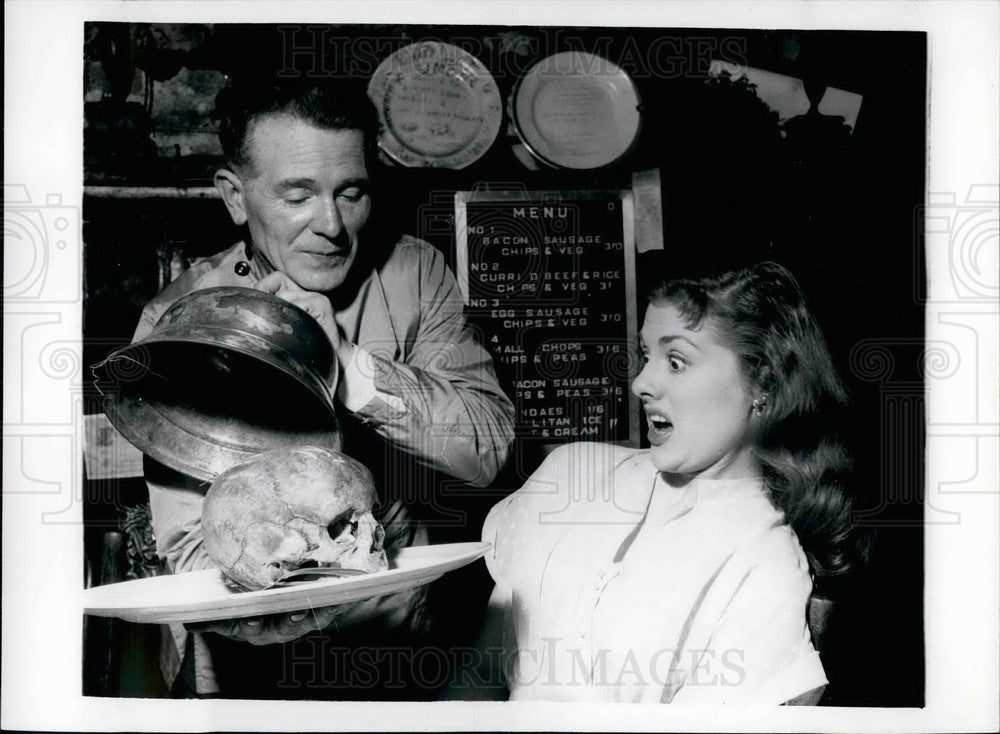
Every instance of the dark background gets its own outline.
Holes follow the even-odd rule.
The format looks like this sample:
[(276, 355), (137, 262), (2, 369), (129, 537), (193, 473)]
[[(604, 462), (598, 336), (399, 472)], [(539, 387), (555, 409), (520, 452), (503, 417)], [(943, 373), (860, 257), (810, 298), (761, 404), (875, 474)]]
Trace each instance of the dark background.
[[(454, 232), (448, 225), (453, 193), (485, 183), (521, 185), (529, 189), (628, 188), (633, 171), (659, 168), (662, 187), (665, 251), (637, 257), (641, 288), (644, 274), (693, 272), (709, 265), (735, 266), (762, 259), (778, 260), (795, 272), (826, 334), (834, 359), (854, 399), (850, 419), (856, 454), (857, 520), (877, 534), (872, 564), (837, 604), (823, 657), (831, 683), (824, 704), (869, 706), (922, 706), (924, 698), (923, 597), (924, 376), (921, 371), (924, 331), (924, 252), (915, 222), (924, 198), (926, 154), (926, 35), (919, 33), (673, 29), (396, 26), (334, 26), (280, 30), (268, 25), (167, 26), (88, 24), (86, 33), (85, 194), (83, 205), (85, 252), (84, 357), (90, 365), (130, 337), (143, 303), (156, 293), (171, 257), (189, 258), (218, 251), (239, 237), (220, 202), (208, 199), (108, 198), (93, 186), (141, 187), (207, 186), (221, 158), (212, 148), (211, 97), (221, 76), (268, 68), (312, 75), (367, 78), (390, 52), (425, 37), (453, 42), (481, 59), (496, 79), (504, 99), (535, 60), (566, 49), (595, 52), (615, 62), (632, 76), (642, 101), (642, 129), (635, 147), (620, 163), (601, 171), (528, 170), (514, 155), (504, 129), (488, 153), (464, 170), (407, 169), (383, 164), (378, 172), (380, 214), (402, 230), (431, 241), (454, 263)], [(715, 57), (863, 94), (863, 104), (852, 135), (833, 125), (786, 124), (784, 137), (775, 116), (744, 86), (707, 81), (708, 61)], [(142, 499), (142, 482), (118, 481), (112, 492), (92, 481), (86, 512), (91, 553), (100, 530), (114, 524), (125, 507)], [(479, 501), (485, 507), (516, 487), (535, 465), (521, 456)], [(482, 601), (482, 579), (461, 578), (478, 604)], [(186, 85), (165, 104), (163, 94), (182, 77)], [(161, 145), (165, 130), (182, 144)], [(88, 412), (99, 410), (91, 395)]]

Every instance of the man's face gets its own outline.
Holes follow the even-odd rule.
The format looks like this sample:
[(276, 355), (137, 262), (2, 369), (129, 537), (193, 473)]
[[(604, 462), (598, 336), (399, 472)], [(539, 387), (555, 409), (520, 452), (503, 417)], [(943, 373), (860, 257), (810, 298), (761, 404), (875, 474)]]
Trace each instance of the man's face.
[(246, 222), (255, 251), (307, 291), (332, 292), (343, 283), (357, 257), (360, 233), (369, 219), (371, 206), (362, 132), (354, 129), (329, 130), (286, 114), (271, 114), (258, 119), (251, 127), (248, 140), (249, 165), (238, 170), (239, 191), (229, 208), (237, 225)]

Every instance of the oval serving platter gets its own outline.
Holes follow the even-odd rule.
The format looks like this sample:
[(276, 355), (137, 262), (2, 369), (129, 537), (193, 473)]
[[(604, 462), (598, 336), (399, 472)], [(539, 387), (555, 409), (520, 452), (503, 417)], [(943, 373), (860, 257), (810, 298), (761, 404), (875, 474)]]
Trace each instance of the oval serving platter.
[(112, 617), (139, 623), (198, 622), (273, 614), (348, 603), (397, 592), (429, 583), (446, 573), (470, 564), (485, 554), (491, 544), (482, 542), (470, 542), (403, 548), (391, 557), (389, 570), (363, 575), (298, 581), (260, 591), (238, 592), (226, 585), (221, 570), (211, 569), (140, 579), (90, 588), (83, 592), (84, 612), (93, 616)]

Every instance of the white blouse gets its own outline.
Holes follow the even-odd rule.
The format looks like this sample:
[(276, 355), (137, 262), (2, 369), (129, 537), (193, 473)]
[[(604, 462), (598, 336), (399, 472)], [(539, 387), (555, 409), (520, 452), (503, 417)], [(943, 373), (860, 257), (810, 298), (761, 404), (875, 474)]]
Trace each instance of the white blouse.
[(812, 586), (807, 561), (795, 535), (771, 503), (762, 482), (747, 480), (695, 480), (680, 490), (666, 484), (645, 451), (586, 442), (556, 449), (521, 489), (494, 506), (485, 522), (483, 539), (493, 544), (486, 563), (497, 585), (493, 596), (504, 604), (503, 664), (512, 700), (625, 702), (778, 704), (828, 682), (810, 639), (805, 613)]

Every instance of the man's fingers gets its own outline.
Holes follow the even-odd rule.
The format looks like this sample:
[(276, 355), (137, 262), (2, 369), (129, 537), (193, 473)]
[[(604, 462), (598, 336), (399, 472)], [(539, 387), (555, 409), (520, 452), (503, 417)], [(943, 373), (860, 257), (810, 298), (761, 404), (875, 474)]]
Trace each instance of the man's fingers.
[(296, 306), (310, 315), (316, 320), (328, 337), (335, 351), (340, 349), (342, 340), (330, 302), (324, 295), (303, 289), (285, 274), (279, 271), (275, 271), (263, 278), (254, 285), (255, 289), (275, 295)]
[(274, 271), (257, 282), (254, 286), (255, 289), (276, 295), (280, 290), (303, 291), (303, 289), (285, 274), (279, 271)]
[(315, 630), (321, 630), (330, 624), (337, 611), (335, 607), (323, 607), (317, 609), (301, 610), (285, 614), (217, 621), (184, 624), (189, 631), (203, 633), (210, 632), (257, 646), (288, 642)]
[(323, 316), (324, 310), (329, 310), (329, 304), (323, 296), (303, 289), (285, 274), (279, 271), (275, 271), (256, 283), (254, 289), (275, 295), (301, 308), (318, 320)]
[(197, 633), (215, 633), (224, 636), (231, 637), (238, 633), (239, 630), (240, 620), (236, 619), (227, 620), (185, 623), (184, 626), (187, 631)]
[(268, 626), (262, 618), (246, 618), (240, 623), (239, 628), (236, 632), (235, 637), (247, 642), (253, 642), (259, 639), (266, 639), (267, 635), (266, 632)]

